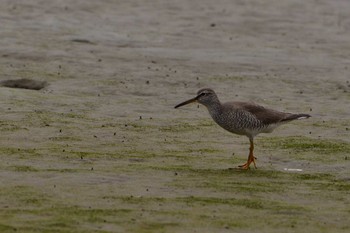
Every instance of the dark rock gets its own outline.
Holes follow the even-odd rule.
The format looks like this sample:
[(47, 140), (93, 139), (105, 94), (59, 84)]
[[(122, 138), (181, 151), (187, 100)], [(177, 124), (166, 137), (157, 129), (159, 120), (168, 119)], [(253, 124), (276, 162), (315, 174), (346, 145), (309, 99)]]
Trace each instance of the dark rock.
[(30, 79), (22, 78), (24, 79), (10, 80), (5, 80), (0, 82), (0, 85), (5, 87), (14, 88), (18, 88), (34, 90), (40, 90), (47, 86), (49, 84), (45, 81), (39, 81)]

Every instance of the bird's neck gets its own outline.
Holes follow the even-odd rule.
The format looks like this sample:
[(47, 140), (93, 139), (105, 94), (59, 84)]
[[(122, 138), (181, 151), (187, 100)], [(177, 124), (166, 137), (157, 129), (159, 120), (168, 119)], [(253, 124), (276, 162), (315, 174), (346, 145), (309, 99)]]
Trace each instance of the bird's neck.
[(212, 103), (207, 104), (206, 106), (208, 110), (211, 115), (212, 116), (220, 114), (222, 111), (222, 106), (221, 102), (217, 99), (216, 100), (211, 102)]

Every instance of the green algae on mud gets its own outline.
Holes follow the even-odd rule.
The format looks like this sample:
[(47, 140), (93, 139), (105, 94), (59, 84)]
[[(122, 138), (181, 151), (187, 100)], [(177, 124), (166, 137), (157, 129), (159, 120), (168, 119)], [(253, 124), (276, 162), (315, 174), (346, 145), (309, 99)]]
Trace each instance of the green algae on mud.
[(170, 124), (165, 126), (161, 126), (159, 129), (160, 131), (165, 132), (173, 132), (178, 133), (189, 132), (205, 130), (206, 127), (210, 127), (214, 125), (215, 123), (211, 120), (199, 120), (194, 123), (192, 122), (181, 122), (174, 124)]
[[(56, 203), (51, 207), (45, 207), (45, 203), (52, 203), (49, 196), (44, 197), (43, 202), (31, 197), (38, 195), (24, 187), (14, 187), (16, 191), (27, 192), (26, 197), (19, 200), (19, 204), (27, 204), (36, 208), (23, 210), (15, 209), (9, 209), (3, 219), (9, 219), (10, 215), (19, 216), (18, 221), (25, 221), (24, 216), (36, 216), (37, 220), (33, 220), (36, 227), (27, 227), (12, 225), (6, 225), (5, 230), (20, 230), (48, 232), (54, 230), (83, 232), (88, 229), (90, 224), (118, 226), (125, 230), (140, 232), (183, 230), (194, 224), (198, 229), (205, 225), (214, 229), (227, 226), (236, 229), (253, 229), (251, 219), (242, 217), (247, 214), (256, 218), (254, 227), (276, 226), (280, 229), (284, 229), (288, 223), (298, 229), (303, 226), (303, 217), (309, 223), (313, 223), (312, 214), (315, 207), (308, 205), (294, 203), (286, 198), (284, 193), (274, 197), (275, 201), (268, 196), (277, 194), (272, 190), (267, 190), (255, 193), (255, 190), (251, 190), (254, 195), (244, 192), (237, 186), (236, 193), (223, 196), (218, 196), (207, 189), (190, 196), (176, 196), (172, 197), (156, 196), (151, 196), (113, 195), (100, 195), (100, 202), (110, 203), (108, 208), (82, 207), (78, 205), (60, 204)], [(294, 188), (298, 186), (298, 182), (288, 182), (288, 175), (281, 172), (273, 180), (287, 179), (279, 183), (274, 183), (270, 185), (282, 186), (286, 187), (292, 185)], [(204, 188), (192, 185), (201, 180), (199, 175), (197, 180), (186, 179), (182, 176), (184, 188), (194, 190)], [(325, 175), (317, 176), (308, 176), (308, 182), (313, 180), (324, 181), (334, 179), (330, 176)], [(246, 184), (246, 176), (251, 177), (251, 174), (234, 172), (238, 177), (243, 178), (236, 181), (242, 185)], [(233, 178), (228, 172), (220, 173), (216, 172), (217, 178)], [(255, 178), (262, 176), (264, 172), (254, 174)], [(295, 178), (299, 180), (300, 174), (292, 174)], [(206, 177), (207, 181), (213, 179), (213, 172), (211, 176)], [(223, 185), (231, 186), (224, 180)], [(314, 187), (310, 182), (307, 186)], [(44, 221), (38, 221), (43, 218), (47, 219)], [(246, 197), (237, 197), (241, 194)], [(303, 193), (300, 189), (295, 191)], [(260, 179), (256, 183), (264, 181)], [(11, 190), (5, 190), (7, 194)], [(269, 183), (267, 179), (264, 183)], [(284, 218), (284, 223), (280, 222)], [(253, 186), (255, 183), (248, 184)], [(100, 232), (104, 232), (101, 228)]]
[(302, 136), (297, 137), (293, 136), (294, 137), (274, 137), (264, 138), (260, 140), (261, 144), (266, 148), (273, 149), (280, 149), (285, 151), (289, 151), (291, 155), (299, 159), (306, 160), (324, 162), (337, 162), (346, 160), (347, 156), (349, 156), (350, 147), (350, 143), (341, 140), (327, 139), (315, 139)]
[(39, 170), (31, 166), (11, 166), (10, 168), (17, 172), (36, 172)]
[(23, 127), (22, 127), (18, 125), (13, 122), (1, 122), (0, 127), (0, 128), (2, 132), (7, 131), (13, 131), (24, 130), (28, 130), (27, 128)]
[(37, 150), (34, 148), (26, 148), (4, 147), (0, 147), (0, 154), (7, 155), (7, 156), (11, 156), (16, 155), (24, 157), (25, 156), (39, 156), (40, 154), (39, 150)]
[(350, 125), (350, 120), (348, 119), (332, 119), (328, 120), (317, 120), (312, 123), (312, 126), (316, 127), (329, 128), (345, 128)]
[[(238, 230), (252, 230), (256, 227), (260, 228), (285, 230), (286, 228), (301, 230), (307, 224), (311, 224), (313, 230), (319, 230), (323, 227), (317, 225), (318, 218), (313, 214), (323, 207), (321, 202), (330, 202), (338, 206), (347, 199), (343, 197), (350, 188), (346, 181), (340, 181), (336, 176), (329, 173), (289, 173), (271, 169), (253, 169), (246, 171), (235, 169), (227, 169), (218, 164), (231, 164), (233, 156), (221, 156), (226, 151), (211, 142), (194, 140), (195, 143), (187, 143), (182, 136), (188, 133), (196, 133), (211, 129), (212, 124), (205, 120), (201, 123), (203, 127), (199, 127), (196, 122), (177, 131), (179, 123), (170, 126), (161, 121), (159, 126), (149, 121), (129, 121), (106, 124), (105, 118), (93, 124), (93, 119), (66, 116), (70, 123), (68, 129), (64, 129), (62, 133), (58, 131), (64, 123), (60, 122), (52, 126), (56, 134), (39, 149), (2, 147), (2, 154), (16, 156), (22, 158), (22, 164), (3, 165), (5, 171), (14, 172), (18, 175), (53, 176), (57, 177), (61, 175), (79, 177), (80, 185), (72, 184), (72, 192), (79, 196), (89, 197), (84, 189), (89, 182), (93, 183), (91, 194), (94, 205), (70, 200), (68, 204), (61, 199), (62, 189), (36, 186), (36, 190), (16, 189), (17, 194), (25, 192), (22, 199), (9, 196), (14, 191), (9, 189), (5, 190), (5, 198), (15, 205), (0, 213), (4, 231), (49, 232), (53, 230), (60, 232), (72, 231), (77, 232), (95, 231), (100, 232), (108, 232), (109, 227), (132, 232), (163, 232), (168, 231), (181, 232), (194, 226), (199, 230), (208, 229), (214, 231), (231, 229)], [(317, 150), (323, 150), (319, 155), (328, 155), (332, 150), (342, 153), (343, 148), (333, 141), (330, 145), (323, 141), (317, 144), (317, 140), (294, 137), (261, 139), (261, 146), (279, 151), (292, 151), (301, 150), (305, 153), (315, 145)], [(78, 127), (74, 127), (77, 121), (81, 121), (87, 125), (89, 130), (117, 130), (121, 134), (117, 138), (126, 142), (113, 142), (113, 136), (95, 140), (93, 148), (81, 143), (89, 139), (86, 135), (77, 134)], [(116, 181), (109, 183), (102, 180), (88, 180), (99, 174), (110, 178), (122, 174), (128, 177), (138, 177), (140, 181), (130, 185)], [(23, 158), (43, 158), (44, 156), (59, 163), (49, 167), (43, 163), (37, 165), (24, 163)], [(145, 139), (138, 134), (153, 135), (157, 146), (140, 144)], [(98, 162), (102, 163), (100, 169), (88, 170)], [(148, 177), (157, 177), (145, 186), (143, 182)], [(34, 219), (35, 227), (28, 227), (28, 218)], [(15, 216), (21, 224), (16, 224), (10, 221)], [(326, 210), (322, 210), (322, 217), (330, 213)], [(159, 133), (167, 134), (167, 142)], [(247, 219), (241, 216), (252, 216), (255, 220)], [(300, 196), (307, 204), (297, 201)], [(143, 187), (147, 191), (141, 191), (139, 187)], [(316, 201), (308, 202), (309, 198)], [(77, 136), (82, 139), (76, 141)]]
[(110, 196), (105, 196), (104, 199), (108, 199), (119, 200), (129, 203), (133, 205), (140, 204), (157, 204), (161, 203), (164, 205), (187, 205), (192, 206), (199, 205), (197, 206), (210, 205), (223, 205), (227, 207), (232, 206), (241, 206), (250, 209), (271, 209), (280, 210), (284, 209), (295, 210), (306, 210), (306, 208), (302, 206), (298, 206), (286, 205), (280, 202), (271, 200), (270, 201), (262, 200), (258, 198), (254, 199), (242, 198), (207, 197), (197, 196), (173, 197), (174, 198), (164, 197), (145, 197), (123, 196), (116, 197)]

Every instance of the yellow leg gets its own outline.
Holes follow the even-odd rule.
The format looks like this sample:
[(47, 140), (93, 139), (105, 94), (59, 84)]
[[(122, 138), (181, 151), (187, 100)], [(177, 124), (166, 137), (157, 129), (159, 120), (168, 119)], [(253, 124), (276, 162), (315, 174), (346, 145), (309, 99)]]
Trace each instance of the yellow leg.
[(250, 143), (249, 154), (247, 162), (245, 164), (238, 166), (241, 168), (246, 170), (250, 168), (250, 164), (253, 163), (256, 170), (257, 167), (255, 162), (256, 158), (255, 158), (253, 153), (254, 149), (254, 146), (253, 139), (250, 138)]

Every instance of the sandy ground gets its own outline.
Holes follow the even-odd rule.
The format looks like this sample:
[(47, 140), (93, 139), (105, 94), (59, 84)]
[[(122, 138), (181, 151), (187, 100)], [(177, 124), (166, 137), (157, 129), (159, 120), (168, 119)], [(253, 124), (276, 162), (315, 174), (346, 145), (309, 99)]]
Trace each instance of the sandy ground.
[[(349, 232), (350, 204), (350, 136), (350, 77), (350, 3), (346, 0), (282, 1), (278, 0), (252, 1), (111, 1), (49, 1), (31, 0), (19, 2), (2, 0), (0, 4), (0, 80), (26, 78), (46, 81), (51, 85), (40, 91), (7, 88), (1, 87), (0, 186), (0, 232), (130, 232)], [(192, 105), (179, 109), (172, 108), (178, 103), (194, 96), (197, 90), (203, 87), (212, 87), (223, 101), (235, 100), (252, 101), (278, 110), (313, 114), (311, 119), (292, 123), (279, 128), (273, 134), (257, 136), (256, 149), (258, 169), (245, 172), (233, 168), (246, 161), (249, 146), (247, 138), (230, 134), (212, 122), (205, 108)], [(286, 168), (303, 170), (299, 172), (285, 171)]]

